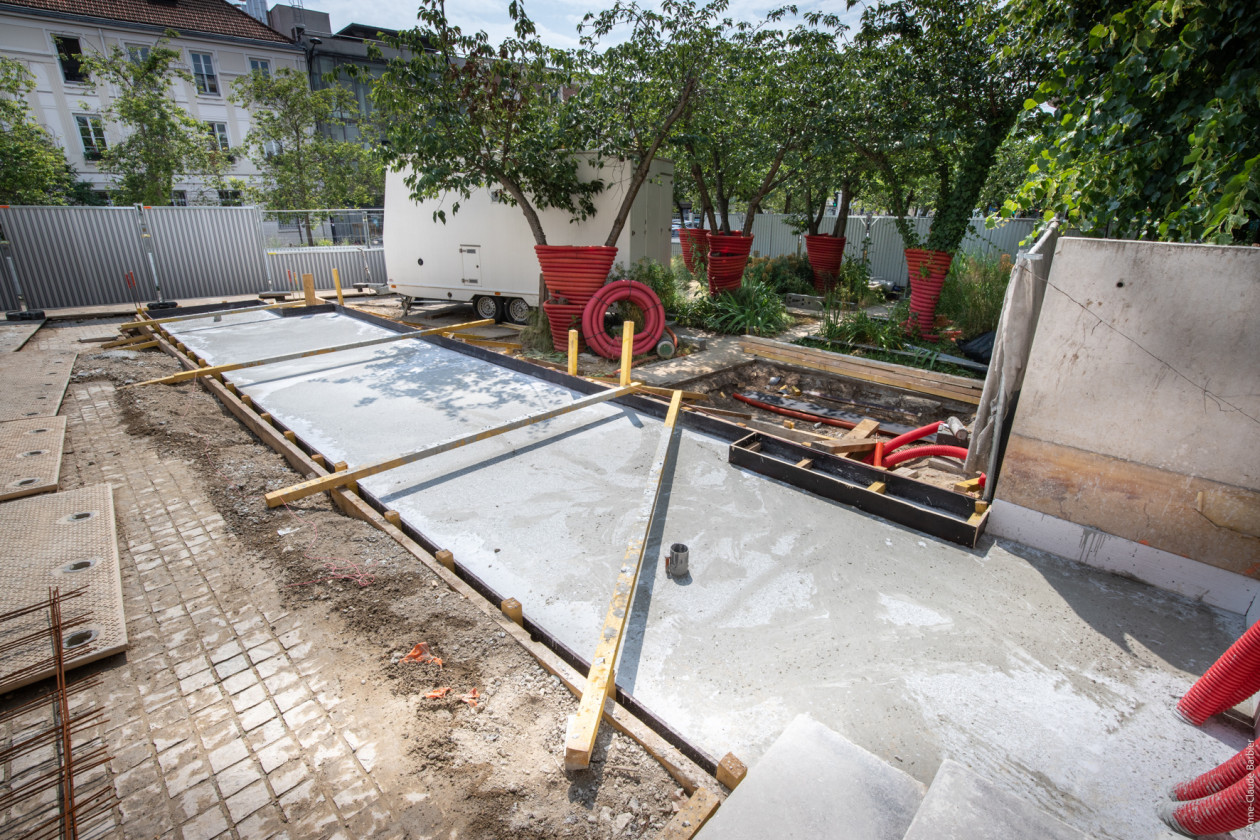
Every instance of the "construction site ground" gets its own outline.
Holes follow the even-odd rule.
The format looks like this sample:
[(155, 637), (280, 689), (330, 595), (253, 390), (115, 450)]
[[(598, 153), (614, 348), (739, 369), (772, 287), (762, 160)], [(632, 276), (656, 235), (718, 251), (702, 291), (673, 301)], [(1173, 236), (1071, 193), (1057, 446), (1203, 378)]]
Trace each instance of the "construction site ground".
[[(112, 323), (92, 320), (81, 326), (45, 326), (24, 348), (81, 353), (62, 410), (69, 422), (61, 485), (64, 490), (108, 481), (115, 489), (124, 597), (131, 648), (89, 667), (105, 680), (97, 698), (109, 716), (102, 735), (114, 758), (106, 768), (122, 804), (95, 836), (212, 838), (325, 837), (650, 837), (669, 819), (681, 798), (675, 782), (635, 742), (604, 727), (590, 771), (564, 773), (562, 739), (566, 716), (577, 708), (572, 696), (494, 623), (372, 526), (343, 516), (322, 496), (268, 511), (261, 494), (298, 479), (278, 454), (265, 447), (196, 385), (126, 391), (118, 386), (179, 369), (175, 361), (156, 352), (105, 351), (79, 340), (114, 334)], [(418, 642), (426, 642), (444, 664), (416, 664), (399, 661)], [(10, 708), (44, 688), (38, 685), (0, 698), (0, 708)], [(5, 742), (21, 733), (21, 719), (0, 736)], [(439, 700), (425, 696), (444, 687), (452, 690)]]

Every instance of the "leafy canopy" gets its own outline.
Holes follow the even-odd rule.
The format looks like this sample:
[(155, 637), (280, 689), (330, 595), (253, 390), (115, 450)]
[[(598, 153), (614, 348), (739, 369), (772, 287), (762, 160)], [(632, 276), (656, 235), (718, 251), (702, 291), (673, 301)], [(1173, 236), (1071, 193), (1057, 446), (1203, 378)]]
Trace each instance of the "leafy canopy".
[[(594, 213), (593, 196), (602, 189), (602, 181), (581, 179), (576, 155), (586, 139), (579, 112), (565, 98), (572, 85), (571, 55), (547, 47), (537, 38), (535, 26), (518, 0), (508, 4), (514, 35), (495, 46), (483, 30), (469, 35), (448, 21), (443, 0), (421, 0), (417, 28), (386, 37), (385, 43), (399, 51), (373, 86), (373, 101), (385, 127), (385, 159), (390, 168), (407, 169), (406, 182), (415, 201), (453, 196), (452, 213), (479, 188), (501, 188), (501, 200), (520, 207), (538, 244), (547, 244), (538, 211), (556, 207), (581, 220)], [(445, 209), (438, 209), (434, 218), (445, 222)]]
[[(208, 175), (219, 178), (229, 161), (209, 140), (206, 126), (194, 119), (175, 102), (171, 95), (171, 88), (177, 78), (191, 81), (191, 74), (180, 66), (181, 54), (163, 39), (150, 49), (147, 56), (133, 55), (116, 46), (104, 54), (87, 55), (83, 60), (94, 86), (106, 81), (112, 86), (112, 100), (101, 116), (120, 126), (123, 139), (108, 146), (102, 153), (100, 164), (102, 170), (115, 176), (121, 202), (159, 206), (171, 204), (174, 180), (187, 175)], [(167, 38), (178, 34), (168, 31)]]
[(73, 172), (67, 164), (62, 150), (51, 136), (30, 115), (26, 97), (34, 87), (33, 77), (19, 62), (0, 56), (0, 204), (65, 204), (72, 186)]
[[(1026, 109), (1052, 109), (1055, 118), (1040, 137), (1039, 154), (1020, 195), (1003, 206), (1003, 216), (1034, 208), (1043, 209), (1047, 219), (1057, 213), (1084, 231), (1111, 229), (1140, 238), (1227, 243), (1246, 238), (1245, 229), (1260, 217), (1260, 5), (1253, 0), (1027, 0), (1012, 0), (1010, 15), (1047, 35), (1054, 55), (1053, 72), (1027, 97)], [(1253, 229), (1253, 241), (1260, 241), (1260, 229)]]

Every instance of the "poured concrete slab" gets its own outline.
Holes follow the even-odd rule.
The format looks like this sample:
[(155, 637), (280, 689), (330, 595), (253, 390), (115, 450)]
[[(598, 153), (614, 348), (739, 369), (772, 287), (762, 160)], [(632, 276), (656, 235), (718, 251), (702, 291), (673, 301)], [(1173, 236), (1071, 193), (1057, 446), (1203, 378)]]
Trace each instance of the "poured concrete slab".
[[(123, 606), (111, 485), (102, 484), (82, 489), (11, 501), (0, 505), (0, 613), (46, 601), (50, 587), (59, 587), (63, 595), (85, 586), (85, 594), (66, 602), (62, 609), (65, 620), (87, 613), (87, 622), (73, 628), (66, 636), (67, 664), (73, 668), (127, 649), (127, 637)], [(10, 676), (50, 658), (47, 640), (22, 645), (0, 656), (0, 690), (8, 691), (52, 675), (51, 663), (12, 680)], [(0, 645), (49, 626), (45, 610), (26, 617), (0, 624)]]
[(0, 353), (9, 353), (18, 351), (42, 325), (42, 321), (36, 322), (0, 322)]
[(56, 490), (58, 486), (61, 460), (66, 427), (66, 417), (33, 418), (0, 423), (0, 501)]
[[(730, 751), (753, 764), (798, 714), (805, 713), (928, 784), (946, 755), (959, 757), (1020, 797), (1050, 789), (1048, 810), (1096, 837), (1167, 837), (1152, 810), (1134, 803), (1152, 802), (1174, 783), (1234, 754), (1244, 737), (1216, 726), (1197, 731), (1175, 721), (1170, 706), (1242, 630), (1242, 617), (1013, 545), (965, 550), (729, 466), (723, 442), (684, 430), (633, 609), (617, 681), (679, 732), (715, 757)], [(618, 405), (605, 403), (359, 482), (497, 591), (523, 602), (525, 613), (574, 650), (591, 655), (659, 435), (659, 421)], [(330, 459), (355, 465), (382, 459), (578, 398), (568, 389), (418, 340), (236, 372), (228, 378)], [(272, 324), (171, 330), (214, 364), (388, 334), (341, 315), (271, 316)], [(665, 578), (661, 545), (688, 543), (692, 576), (678, 581)]]
[(801, 714), (786, 729), (697, 835), (698, 840), (810, 840), (839, 836), (869, 840), (902, 840), (926, 791), (925, 786), (807, 716)]
[(1013, 795), (955, 761), (947, 759), (943, 763), (903, 840), (1090, 840), (1087, 835), (1051, 816), (1028, 800)]
[(16, 353), (0, 353), (0, 393), (4, 395), (0, 405), (0, 421), (38, 417), (51, 417), (58, 413), (76, 357), (74, 353), (29, 350)]

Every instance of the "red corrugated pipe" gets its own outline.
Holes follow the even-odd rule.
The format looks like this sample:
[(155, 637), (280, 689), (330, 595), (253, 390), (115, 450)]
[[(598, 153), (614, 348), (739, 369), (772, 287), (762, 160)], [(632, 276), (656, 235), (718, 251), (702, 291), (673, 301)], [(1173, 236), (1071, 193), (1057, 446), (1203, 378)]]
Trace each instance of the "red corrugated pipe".
[(732, 393), (734, 399), (759, 408), (786, 416), (820, 423), (847, 429), (854, 429), (856, 424), (851, 422), (789, 409), (763, 402), (741, 394)]
[[(887, 457), (900, 447), (937, 432), (943, 422), (937, 421), (919, 428), (909, 431), (886, 442), (884, 447), (883, 454), (886, 462)], [(873, 454), (863, 459), (866, 463), (874, 463)]]
[(1252, 741), (1234, 756), (1225, 762), (1190, 781), (1179, 784), (1173, 789), (1173, 797), (1179, 801), (1191, 801), (1212, 795), (1228, 788), (1250, 773), (1260, 767), (1260, 749), (1256, 741)]
[(1232, 707), (1260, 691), (1260, 621), (1250, 627), (1211, 667), (1178, 702), (1176, 712), (1193, 725), (1200, 725), (1213, 715)]
[(586, 304), (582, 314), (582, 333), (589, 347), (598, 354), (609, 359), (619, 358), (621, 351), (621, 339), (614, 340), (604, 329), (604, 317), (610, 305), (621, 300), (629, 300), (644, 313), (645, 322), (642, 329), (634, 335), (633, 354), (640, 355), (654, 349), (665, 328), (665, 313), (659, 298), (649, 286), (635, 281), (626, 280), (609, 283), (596, 291)]
[(928, 445), (901, 450), (891, 455), (884, 454), (882, 464), (883, 468), (891, 468), (903, 462), (923, 457), (940, 456), (956, 458), (966, 460), (967, 450), (963, 447), (940, 445)]
[(1164, 803), (1159, 810), (1160, 817), (1169, 827), (1181, 834), (1191, 837), (1224, 833), (1245, 827), (1257, 822), (1256, 792), (1259, 770), (1247, 774), (1225, 790), (1190, 802), (1174, 803)]

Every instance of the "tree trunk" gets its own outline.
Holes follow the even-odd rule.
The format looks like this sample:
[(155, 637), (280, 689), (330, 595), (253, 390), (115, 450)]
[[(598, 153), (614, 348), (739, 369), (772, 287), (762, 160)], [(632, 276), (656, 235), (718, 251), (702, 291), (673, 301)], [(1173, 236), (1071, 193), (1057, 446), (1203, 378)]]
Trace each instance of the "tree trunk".
[(775, 179), (781, 167), (787, 148), (782, 146), (776, 155), (771, 167), (764, 177), (762, 182), (757, 191), (749, 202), (748, 209), (741, 232), (745, 236), (750, 235), (755, 221), (755, 217), (760, 210), (761, 202), (775, 186)]
[(811, 218), (810, 231), (812, 235), (818, 235), (825, 212), (827, 200), (825, 196), (819, 201), (817, 213)]
[(842, 181), (841, 201), (837, 210), (837, 218), (831, 235), (838, 238), (846, 235), (848, 218), (850, 214), (850, 210), (852, 194), (852, 179), (847, 179)]
[(313, 222), (310, 213), (304, 213), (304, 218), (306, 231), (306, 235), (308, 247), (314, 247), (312, 226)]
[[(693, 76), (688, 79), (673, 110), (666, 119), (647, 150), (643, 152), (631, 180), (605, 243), (605, 247), (615, 247), (626, 222), (631, 208), (639, 190), (647, 177), (652, 163), (660, 146), (669, 135), (675, 122), (683, 115), (697, 84), (697, 78)], [(542, 235), (540, 226), (537, 235)]]
[[(789, 190), (785, 196), (783, 213), (786, 215), (790, 215), (791, 211), (792, 194)], [(808, 209), (809, 205), (807, 200), (806, 206)]]
[(534, 237), (537, 245), (547, 246), (546, 236), (537, 213), (535, 209), (529, 201), (520, 186), (511, 179), (500, 173), (495, 173), (496, 178), (499, 182), (515, 201), (523, 214)]

